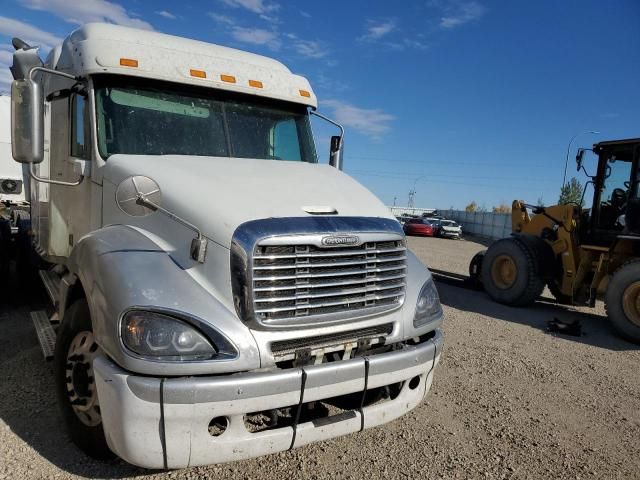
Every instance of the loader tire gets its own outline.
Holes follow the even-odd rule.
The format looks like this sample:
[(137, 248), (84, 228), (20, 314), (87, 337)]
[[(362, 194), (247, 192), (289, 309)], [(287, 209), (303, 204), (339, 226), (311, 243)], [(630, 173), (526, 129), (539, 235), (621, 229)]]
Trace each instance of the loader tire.
[(93, 358), (99, 353), (99, 346), (94, 342), (89, 308), (86, 299), (80, 299), (71, 305), (67, 311), (57, 333), (54, 356), (54, 369), (58, 401), (69, 435), (76, 446), (88, 455), (97, 459), (108, 459), (114, 456), (107, 444), (103, 429), (93, 370)]
[(640, 344), (640, 259), (635, 259), (627, 262), (617, 269), (614, 273), (608, 285), (605, 297), (605, 308), (612, 325), (620, 336), (636, 344)]
[(542, 293), (545, 283), (537, 268), (539, 263), (529, 248), (523, 243), (514, 238), (506, 238), (493, 243), (486, 252), (482, 264), (481, 275), (483, 287), (492, 299), (500, 303), (512, 306), (524, 306), (532, 304)]

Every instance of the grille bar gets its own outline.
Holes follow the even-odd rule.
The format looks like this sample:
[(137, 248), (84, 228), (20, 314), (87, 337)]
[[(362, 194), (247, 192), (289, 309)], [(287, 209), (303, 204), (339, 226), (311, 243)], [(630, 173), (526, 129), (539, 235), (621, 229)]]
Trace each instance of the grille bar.
[[(365, 283), (369, 283), (373, 280), (370, 278), (364, 277), (360, 279), (351, 279), (347, 280), (313, 283), (296, 283), (280, 286), (256, 287), (254, 288), (254, 292), (265, 292), (284, 291), (299, 288), (311, 289), (316, 288), (321, 288), (345, 286)], [(389, 275), (378, 278), (385, 281), (390, 280), (396, 280), (406, 278), (406, 274), (402, 273), (402, 274)], [(268, 277), (274, 281), (277, 280), (283, 280), (284, 277)], [(295, 276), (290, 280), (296, 280)], [(262, 281), (263, 277), (258, 279)]]
[(316, 268), (342, 266), (363, 265), (392, 262), (397, 262), (406, 260), (406, 256), (398, 257), (391, 257), (375, 258), (359, 260), (346, 260), (348, 261), (337, 260), (333, 262), (315, 263), (295, 263), (280, 265), (271, 265), (267, 266), (263, 265), (254, 265), (253, 270), (283, 270), (295, 268)]
[(261, 276), (255, 277), (255, 280), (269, 280), (273, 281), (286, 279), (309, 278), (318, 278), (342, 276), (354, 275), (366, 273), (379, 273), (406, 269), (406, 265), (401, 265), (389, 267), (364, 269), (356, 269), (332, 272), (328, 272), (300, 273), (288, 275), (268, 276), (263, 277)]
[(255, 254), (254, 259), (266, 259), (270, 260), (279, 259), (292, 259), (304, 257), (332, 257), (356, 255), (377, 254), (383, 253), (404, 252), (405, 248), (401, 246), (400, 248), (388, 249), (377, 249), (373, 250), (369, 249), (354, 250), (348, 251), (328, 251), (310, 252), (306, 253), (302, 252), (298, 252), (293, 254), (278, 254), (256, 255)]
[(368, 295), (360, 297), (349, 298), (340, 300), (318, 303), (301, 304), (288, 307), (280, 307), (260, 309), (256, 309), (256, 313), (272, 313), (320, 308), (353, 304), (357, 304), (361, 303), (398, 297), (399, 293), (398, 292), (390, 294), (384, 294)]
[(318, 243), (304, 244), (304, 238), (282, 238), (283, 243), (279, 245), (277, 237), (272, 237), (255, 247), (251, 263), (253, 313), (261, 323), (272, 325), (294, 321), (303, 318), (320, 320), (330, 318), (352, 318), (361, 315), (386, 311), (399, 307), (404, 299), (406, 287), (406, 246), (400, 234), (396, 237), (385, 234), (380, 241), (371, 241), (375, 234), (367, 234), (368, 238), (364, 243), (352, 246), (325, 246)]
[[(307, 299), (322, 298), (336, 296), (352, 295), (362, 293), (366, 293), (406, 287), (406, 283), (394, 283), (389, 285), (365, 287), (356, 289), (345, 289), (323, 293), (312, 293), (298, 294), (291, 296), (284, 296), (261, 298), (256, 298), (256, 303), (273, 303), (285, 301), (289, 301), (303, 299)], [(288, 288), (291, 290), (296, 287)]]

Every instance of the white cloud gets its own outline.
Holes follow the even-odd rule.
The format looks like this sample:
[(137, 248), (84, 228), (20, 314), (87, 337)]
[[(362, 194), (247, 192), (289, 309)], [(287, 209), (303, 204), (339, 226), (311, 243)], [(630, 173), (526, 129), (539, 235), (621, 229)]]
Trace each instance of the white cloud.
[(63, 40), (50, 33), (40, 29), (34, 26), (20, 21), (5, 17), (0, 16), (0, 34), (12, 37), (18, 37), (30, 44), (37, 45), (50, 49), (54, 45), (59, 43)]
[(311, 41), (299, 39), (295, 39), (293, 45), (293, 47), (296, 52), (304, 57), (316, 59), (326, 57), (329, 52), (320, 42), (316, 41)]
[(210, 12), (208, 15), (214, 20), (218, 23), (225, 24), (230, 26), (234, 26), (236, 25), (236, 21), (231, 18), (227, 16)]
[[(284, 43), (285, 47), (294, 51), (303, 57), (317, 59), (326, 57), (330, 52), (321, 41), (303, 40), (293, 33), (285, 33), (280, 31), (277, 25), (272, 25), (266, 28), (250, 27), (245, 27), (233, 17), (209, 11), (208, 16), (221, 26), (226, 31), (237, 41), (243, 43), (257, 45), (265, 45), (270, 49), (275, 51), (280, 49), (283, 45), (283, 37), (289, 41)], [(279, 23), (276, 18), (270, 19), (272, 24)], [(228, 1), (235, 2), (238, 0), (223, 0), (226, 4)]]
[(256, 28), (247, 28), (236, 26), (234, 26), (231, 31), (232, 37), (239, 42), (258, 45), (264, 45), (273, 50), (279, 49), (281, 44), (277, 33), (272, 31)]
[(30, 9), (50, 12), (58, 16), (68, 22), (79, 25), (90, 22), (105, 22), (143, 29), (153, 30), (153, 28), (148, 22), (131, 16), (123, 6), (104, 0), (82, 0), (73, 2), (68, 0), (23, 0), (23, 5)]
[(377, 40), (389, 34), (395, 30), (397, 25), (395, 21), (390, 19), (380, 23), (374, 23), (369, 20), (369, 26), (367, 27), (367, 31), (364, 35), (360, 37), (360, 40), (371, 41)]
[(409, 49), (424, 50), (428, 47), (424, 40), (424, 34), (420, 33), (412, 36), (408, 36), (399, 29), (395, 19), (385, 19), (387, 20), (375, 22), (371, 20), (367, 21), (366, 33), (356, 39), (365, 43), (372, 43), (392, 50), (401, 51)]
[(306, 12), (307, 11), (300, 10), (299, 12), (302, 17), (306, 18), (310, 18), (312, 17), (310, 13)]
[(330, 91), (336, 93), (345, 91), (350, 89), (349, 85), (338, 78), (332, 75), (326, 75), (323, 73), (318, 73), (312, 77), (312, 84), (314, 88), (318, 88), (326, 91)]
[(160, 10), (162, 11), (157, 11), (155, 12), (156, 14), (168, 19), (173, 19), (171, 20), (178, 18), (173, 14), (165, 10)]
[(425, 50), (428, 48), (428, 44), (424, 42), (423, 37), (417, 36), (419, 37), (413, 38), (406, 37), (397, 41), (393, 41), (383, 42), (383, 45), (393, 50), (401, 51), (412, 48), (418, 50)]
[(390, 130), (390, 124), (395, 117), (379, 109), (368, 109), (360, 108), (345, 102), (330, 99), (322, 101), (321, 106), (329, 108), (333, 112), (333, 116), (337, 122), (358, 132), (375, 139), (379, 138)]
[(484, 15), (487, 9), (477, 1), (469, 1), (467, 2), (452, 2), (444, 7), (444, 16), (441, 17), (440, 22), (440, 27), (447, 29), (449, 29), (457, 27), (478, 19)]
[(10, 92), (10, 85), (13, 80), (12, 76), (10, 73), (9, 68), (13, 62), (13, 49), (8, 45), (0, 45), (0, 92)]
[(257, 14), (262, 15), (272, 12), (277, 11), (281, 6), (277, 3), (268, 3), (263, 0), (221, 0), (227, 5), (236, 8), (243, 8)]

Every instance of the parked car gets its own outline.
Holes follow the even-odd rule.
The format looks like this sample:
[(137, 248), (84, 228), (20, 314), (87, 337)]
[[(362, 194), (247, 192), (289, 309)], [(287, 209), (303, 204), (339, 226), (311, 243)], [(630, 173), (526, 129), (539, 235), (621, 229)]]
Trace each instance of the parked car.
[(462, 230), (461, 226), (452, 220), (443, 219), (436, 222), (438, 223), (434, 225), (435, 229), (435, 235), (442, 237), (451, 238), (460, 238), (462, 234)]
[(433, 224), (428, 220), (424, 218), (416, 218), (408, 220), (404, 225), (403, 228), (406, 235), (425, 236), (435, 236), (435, 228)]

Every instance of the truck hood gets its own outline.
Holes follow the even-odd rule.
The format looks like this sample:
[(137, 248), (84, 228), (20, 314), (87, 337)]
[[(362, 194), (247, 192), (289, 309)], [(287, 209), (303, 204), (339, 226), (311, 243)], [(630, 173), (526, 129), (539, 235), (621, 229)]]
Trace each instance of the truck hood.
[(350, 177), (329, 165), (300, 162), (219, 157), (199, 157), (176, 155), (112, 155), (104, 167), (104, 180), (116, 185), (131, 175), (144, 175), (153, 179), (159, 184), (162, 194), (162, 206), (196, 226), (210, 239), (230, 249), (232, 234), (238, 226), (250, 220), (279, 217), (302, 217), (312, 215), (306, 211), (317, 209), (334, 208), (339, 216), (359, 216), (393, 218), (389, 210), (369, 191)]

